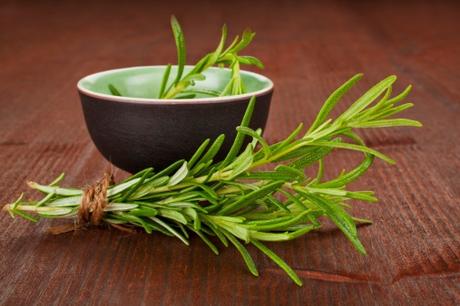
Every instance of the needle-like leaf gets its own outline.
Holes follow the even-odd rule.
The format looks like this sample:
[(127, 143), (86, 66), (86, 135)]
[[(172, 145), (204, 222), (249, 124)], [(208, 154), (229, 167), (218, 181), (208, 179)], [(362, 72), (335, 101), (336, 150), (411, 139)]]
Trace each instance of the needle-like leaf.
[(183, 33), (180, 25), (175, 16), (171, 16), (171, 26), (175, 41), (177, 50), (177, 58), (178, 60), (176, 77), (173, 83), (177, 85), (181, 78), (184, 70), (184, 68), (186, 61), (186, 56), (185, 41)]

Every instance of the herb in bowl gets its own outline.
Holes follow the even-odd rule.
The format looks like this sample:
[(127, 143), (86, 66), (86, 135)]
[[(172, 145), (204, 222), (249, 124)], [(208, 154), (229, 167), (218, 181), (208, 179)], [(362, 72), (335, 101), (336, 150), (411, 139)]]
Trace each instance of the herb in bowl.
[[(171, 71), (172, 65), (168, 63), (162, 78), (161, 84), (155, 84), (160, 87), (157, 99), (189, 99), (193, 98), (198, 94), (214, 97), (244, 94), (246, 92), (244, 86), (240, 73), (240, 65), (253, 65), (259, 68), (264, 68), (263, 63), (256, 57), (238, 54), (243, 50), (251, 43), (256, 34), (250, 30), (245, 30), (241, 35), (234, 38), (230, 45), (226, 46), (227, 36), (227, 28), (225, 24), (222, 28), (222, 34), (218, 45), (215, 51), (208, 53), (197, 62), (189, 72), (184, 73), (184, 68), (186, 64), (186, 48), (184, 35), (180, 25), (176, 18), (172, 15), (171, 20), (171, 27), (175, 40), (177, 51), (177, 74), (171, 79)], [(206, 79), (203, 73), (208, 68), (213, 66), (226, 67), (230, 68), (231, 75), (230, 79), (223, 90), (219, 91), (211, 89), (200, 89), (194, 88), (195, 82)], [(116, 88), (113, 84), (109, 84), (108, 87), (113, 96), (122, 96), (121, 91)]]

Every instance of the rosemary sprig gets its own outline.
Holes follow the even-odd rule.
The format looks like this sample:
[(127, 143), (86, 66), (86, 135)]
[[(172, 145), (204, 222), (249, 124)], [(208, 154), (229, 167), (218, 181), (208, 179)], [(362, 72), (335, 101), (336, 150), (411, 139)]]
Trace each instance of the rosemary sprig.
[[(184, 35), (180, 25), (175, 16), (171, 16), (171, 27), (175, 40), (177, 51), (177, 72), (172, 81), (170, 80), (172, 64), (168, 64), (163, 75), (158, 94), (158, 99), (175, 99), (194, 98), (197, 94), (211, 96), (219, 96), (236, 95), (245, 93), (245, 88), (240, 75), (240, 65), (253, 65), (259, 68), (265, 67), (260, 60), (253, 56), (241, 55), (238, 54), (251, 43), (256, 34), (247, 28), (240, 36), (236, 36), (230, 44), (225, 48), (228, 32), (226, 25), (222, 26), (222, 34), (218, 45), (214, 51), (207, 54), (198, 61), (188, 73), (184, 73), (184, 69), (186, 64), (186, 48)], [(230, 68), (231, 74), (230, 79), (222, 91), (217, 91), (214, 89), (202, 89), (194, 87), (196, 81), (205, 80), (203, 72), (212, 66), (226, 67)], [(121, 96), (120, 91), (113, 84), (109, 84), (108, 88), (112, 95)]]
[[(109, 188), (107, 194), (109, 203), (105, 208), (104, 222), (111, 224), (143, 228), (148, 233), (157, 232), (176, 237), (188, 245), (189, 232), (196, 233), (214, 253), (218, 254), (216, 239), (226, 246), (233, 244), (241, 254), (249, 270), (253, 275), (258, 276), (257, 268), (246, 248), (250, 243), (280, 266), (297, 285), (303, 284), (292, 268), (265, 245), (264, 241), (285, 241), (297, 238), (321, 227), (323, 217), (330, 219), (345, 235), (361, 254), (366, 252), (358, 237), (356, 224), (370, 221), (353, 217), (348, 211), (350, 199), (371, 202), (378, 201), (372, 191), (348, 191), (347, 185), (365, 173), (376, 157), (393, 164), (390, 158), (366, 146), (361, 138), (355, 133), (356, 129), (401, 126), (422, 126), (418, 121), (390, 117), (412, 107), (412, 103), (401, 103), (410, 91), (410, 86), (399, 95), (391, 97), (392, 84), (397, 80), (395, 76), (388, 77), (371, 88), (335, 119), (328, 119), (331, 111), (344, 95), (363, 75), (358, 74), (332, 93), (323, 106), (311, 127), (302, 135), (302, 124), (283, 140), (269, 145), (261, 135), (261, 130), (252, 130), (248, 126), (255, 104), (255, 98), (251, 99), (233, 144), (223, 161), (213, 160), (223, 143), (224, 134), (212, 142), (207, 138), (190, 159), (177, 161), (167, 168), (156, 172), (150, 167)], [(36, 221), (41, 218), (75, 218), (84, 192), (80, 189), (58, 187), (62, 176), (47, 186), (30, 181), (28, 186), (43, 193), (44, 197), (37, 201), (26, 201), (21, 197), (11, 204), (5, 206), (12, 216), (18, 215), (31, 221)], [(324, 158), (334, 149), (346, 149), (363, 153), (363, 161), (353, 169), (328, 180), (323, 180)], [(319, 164), (318, 174), (314, 177), (306, 177), (304, 170), (314, 164)], [(249, 137), (252, 141), (241, 151), (245, 137)], [(271, 170), (261, 170), (262, 166), (272, 165)]]

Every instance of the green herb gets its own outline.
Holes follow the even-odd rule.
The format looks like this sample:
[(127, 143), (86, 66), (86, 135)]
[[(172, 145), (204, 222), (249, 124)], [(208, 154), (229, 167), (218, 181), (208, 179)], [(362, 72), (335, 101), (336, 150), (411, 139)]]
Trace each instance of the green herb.
[[(261, 135), (262, 130), (253, 130), (248, 127), (256, 99), (251, 99), (232, 147), (223, 161), (215, 161), (214, 157), (221, 147), (224, 136), (219, 136), (213, 143), (207, 138), (189, 160), (177, 161), (162, 171), (156, 172), (150, 167), (109, 188), (107, 194), (109, 204), (105, 208), (104, 221), (109, 224), (143, 228), (148, 233), (157, 232), (177, 238), (188, 245), (189, 232), (196, 233), (213, 252), (218, 255), (217, 240), (227, 247), (231, 242), (241, 254), (250, 272), (257, 277), (258, 272), (255, 264), (246, 248), (250, 243), (281, 267), (297, 285), (303, 284), (292, 268), (264, 244), (265, 241), (284, 241), (297, 238), (321, 227), (322, 217), (331, 219), (361, 254), (366, 252), (359, 239), (356, 224), (371, 221), (351, 216), (348, 210), (350, 200), (373, 202), (378, 201), (372, 191), (349, 191), (346, 187), (366, 172), (376, 157), (393, 164), (390, 158), (366, 146), (361, 138), (355, 133), (357, 129), (399, 126), (422, 126), (418, 121), (389, 117), (413, 106), (409, 103), (400, 103), (408, 94), (410, 87), (398, 96), (390, 97), (392, 85), (396, 80), (395, 76), (388, 77), (371, 88), (335, 119), (330, 119), (330, 112), (343, 96), (363, 75), (356, 75), (331, 94), (324, 104), (312, 126), (303, 134), (302, 124), (283, 140), (269, 145)], [(33, 222), (41, 218), (76, 218), (84, 190), (59, 187), (61, 176), (50, 185), (29, 183), (30, 188), (43, 192), (44, 198), (38, 201), (24, 201), (22, 196), (15, 202), (4, 207), (13, 215), (18, 215)], [(343, 149), (362, 152), (364, 159), (357, 167), (328, 180), (323, 179), (324, 164), (322, 159), (334, 149)], [(304, 170), (315, 164), (320, 165), (316, 177), (306, 177)], [(246, 147), (242, 148), (246, 136), (252, 140)]]
[[(230, 44), (226, 48), (227, 34), (227, 28), (224, 24), (222, 28), (221, 38), (217, 47), (214, 51), (207, 54), (198, 61), (189, 72), (184, 74), (184, 70), (186, 62), (186, 48), (184, 35), (180, 25), (176, 18), (172, 15), (171, 20), (171, 27), (175, 40), (177, 51), (177, 73), (171, 82), (170, 78), (172, 65), (168, 64), (163, 75), (161, 83), (159, 87), (158, 99), (174, 99), (193, 98), (198, 94), (212, 96), (219, 96), (238, 95), (246, 92), (244, 86), (240, 73), (240, 65), (253, 65), (259, 68), (264, 67), (261, 61), (253, 56), (240, 55), (238, 54), (251, 43), (256, 34), (250, 30), (245, 30), (240, 37), (236, 36)], [(230, 68), (231, 74), (230, 80), (222, 91), (218, 91), (210, 89), (200, 89), (194, 87), (196, 81), (200, 81), (205, 79), (204, 71), (213, 66), (226, 67)], [(108, 85), (111, 95), (122, 96), (120, 92), (112, 83)]]

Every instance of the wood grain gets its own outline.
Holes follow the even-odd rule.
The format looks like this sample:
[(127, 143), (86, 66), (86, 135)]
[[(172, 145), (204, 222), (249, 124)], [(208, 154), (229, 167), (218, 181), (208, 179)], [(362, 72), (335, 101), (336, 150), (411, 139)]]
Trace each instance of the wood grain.
[[(58, 222), (41, 222), (36, 225), (0, 214), (0, 305), (139, 305), (455, 305), (460, 303), (460, 37), (459, 2), (365, 2), (235, 1), (218, 3), (214, 1), (169, 2), (161, 5), (155, 2), (84, 1), (1, 2), (0, 7), (0, 203), (10, 202), (25, 188), (24, 182), (29, 179), (47, 182), (62, 171), (67, 172), (66, 185), (82, 185), (95, 181), (107, 165), (91, 142), (85, 128), (75, 86), (80, 77), (98, 71), (118, 67), (167, 63), (175, 61), (175, 49), (168, 26), (169, 14), (175, 13), (183, 25), (189, 46), (189, 63), (215, 46), (221, 24), (227, 22), (233, 34), (250, 25), (258, 34), (250, 52), (266, 62), (265, 74), (274, 80), (276, 89), (266, 134), (270, 141), (281, 139), (301, 121), (309, 123), (330, 91), (356, 72), (364, 72), (367, 76), (354, 91), (354, 95), (390, 73), (399, 75), (399, 90), (409, 83), (414, 85), (412, 99), (417, 106), (407, 114), (424, 122), (424, 129), (373, 130), (362, 133), (368, 143), (396, 159), (399, 163), (393, 167), (379, 162), (355, 187), (374, 189), (382, 201), (376, 205), (356, 204), (355, 213), (373, 219), (375, 224), (358, 229), (369, 256), (360, 256), (338, 231), (330, 227), (292, 242), (270, 245), (289, 262), (304, 281), (303, 288), (297, 288), (271, 261), (251, 250), (262, 274), (257, 280), (250, 275), (235, 250), (226, 248), (217, 258), (196, 238), (189, 248), (172, 238), (142, 234), (131, 235), (113, 230), (98, 229), (56, 236), (48, 235), (47, 229)], [(338, 153), (327, 165), (332, 174), (359, 161), (354, 154)], [(127, 175), (118, 170), (117, 178)]]

